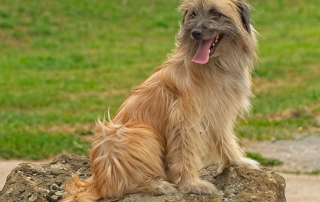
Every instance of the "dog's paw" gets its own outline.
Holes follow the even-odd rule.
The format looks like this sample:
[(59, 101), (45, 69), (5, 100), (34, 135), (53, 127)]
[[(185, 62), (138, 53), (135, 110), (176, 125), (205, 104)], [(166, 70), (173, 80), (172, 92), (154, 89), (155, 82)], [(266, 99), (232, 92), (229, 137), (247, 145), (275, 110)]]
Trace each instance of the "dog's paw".
[(176, 185), (173, 184), (163, 180), (160, 180), (153, 184), (154, 191), (154, 195), (161, 195), (165, 194), (165, 195), (178, 192), (177, 187), (176, 189)]
[(179, 184), (178, 186), (178, 190), (181, 192), (185, 193), (202, 194), (212, 194), (217, 191), (217, 190), (214, 185), (210, 183), (199, 179), (200, 180), (197, 180), (192, 183), (186, 184), (188, 183), (183, 184)]
[(252, 159), (248, 158), (242, 158), (238, 163), (234, 164), (229, 163), (225, 162), (227, 163), (222, 163), (220, 167), (218, 169), (218, 174), (222, 173), (223, 171), (224, 170), (234, 165), (237, 166), (243, 166), (251, 169), (255, 169), (260, 170), (259, 164), (260, 166), (260, 164), (256, 161)]
[(259, 166), (260, 164), (256, 161), (252, 159), (248, 158), (243, 158), (240, 163), (239, 165), (244, 166), (248, 168), (260, 170), (260, 166)]

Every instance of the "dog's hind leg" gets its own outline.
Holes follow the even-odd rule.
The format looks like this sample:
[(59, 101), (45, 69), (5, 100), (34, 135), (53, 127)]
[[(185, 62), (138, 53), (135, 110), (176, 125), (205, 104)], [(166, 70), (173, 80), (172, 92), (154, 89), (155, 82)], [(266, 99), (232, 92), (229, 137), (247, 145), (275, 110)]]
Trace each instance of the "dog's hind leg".
[(107, 125), (100, 123), (97, 130), (98, 138), (93, 142), (91, 155), (92, 161), (92, 170), (95, 181), (95, 188), (102, 197), (109, 198), (114, 198), (129, 193), (144, 192), (158, 194), (167, 194), (177, 191), (174, 185), (166, 181), (165, 167), (163, 162), (164, 148), (164, 140), (151, 126), (141, 123), (136, 122), (123, 125), (117, 125), (110, 123)]

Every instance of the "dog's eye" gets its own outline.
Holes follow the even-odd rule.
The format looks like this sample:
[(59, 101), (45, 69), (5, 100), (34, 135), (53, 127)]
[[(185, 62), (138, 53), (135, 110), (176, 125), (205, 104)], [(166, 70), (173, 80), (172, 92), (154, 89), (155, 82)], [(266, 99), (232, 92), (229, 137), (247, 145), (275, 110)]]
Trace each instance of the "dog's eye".
[(211, 9), (210, 12), (211, 16), (215, 18), (219, 18), (221, 15), (221, 14), (213, 9)]
[(191, 14), (192, 17), (196, 17), (196, 13), (193, 11)]

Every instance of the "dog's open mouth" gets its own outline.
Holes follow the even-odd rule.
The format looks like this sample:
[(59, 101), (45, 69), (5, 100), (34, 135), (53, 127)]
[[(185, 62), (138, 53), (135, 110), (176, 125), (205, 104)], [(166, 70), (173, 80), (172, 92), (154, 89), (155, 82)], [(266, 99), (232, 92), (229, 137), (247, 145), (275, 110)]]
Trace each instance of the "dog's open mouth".
[(218, 34), (217, 36), (211, 39), (207, 40), (201, 40), (199, 44), (199, 48), (198, 49), (192, 60), (192, 62), (199, 64), (205, 64), (209, 61), (209, 57), (214, 54), (215, 51), (217, 46), (221, 41), (224, 36), (224, 34)]

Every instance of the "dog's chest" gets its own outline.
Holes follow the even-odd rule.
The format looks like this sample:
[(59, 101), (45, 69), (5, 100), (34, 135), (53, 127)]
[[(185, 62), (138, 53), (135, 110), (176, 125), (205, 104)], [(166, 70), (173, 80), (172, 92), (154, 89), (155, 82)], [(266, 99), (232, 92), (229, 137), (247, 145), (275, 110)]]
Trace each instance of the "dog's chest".
[(193, 108), (198, 109), (200, 118), (202, 116), (202, 122), (212, 122), (212, 120), (221, 119), (233, 119), (237, 114), (240, 110), (245, 109), (249, 106), (249, 99), (250, 89), (245, 89), (245, 86), (240, 79), (233, 77), (229, 75), (213, 75), (209, 81), (209, 78), (206, 82), (206, 86), (201, 88), (195, 89), (193, 95)]

